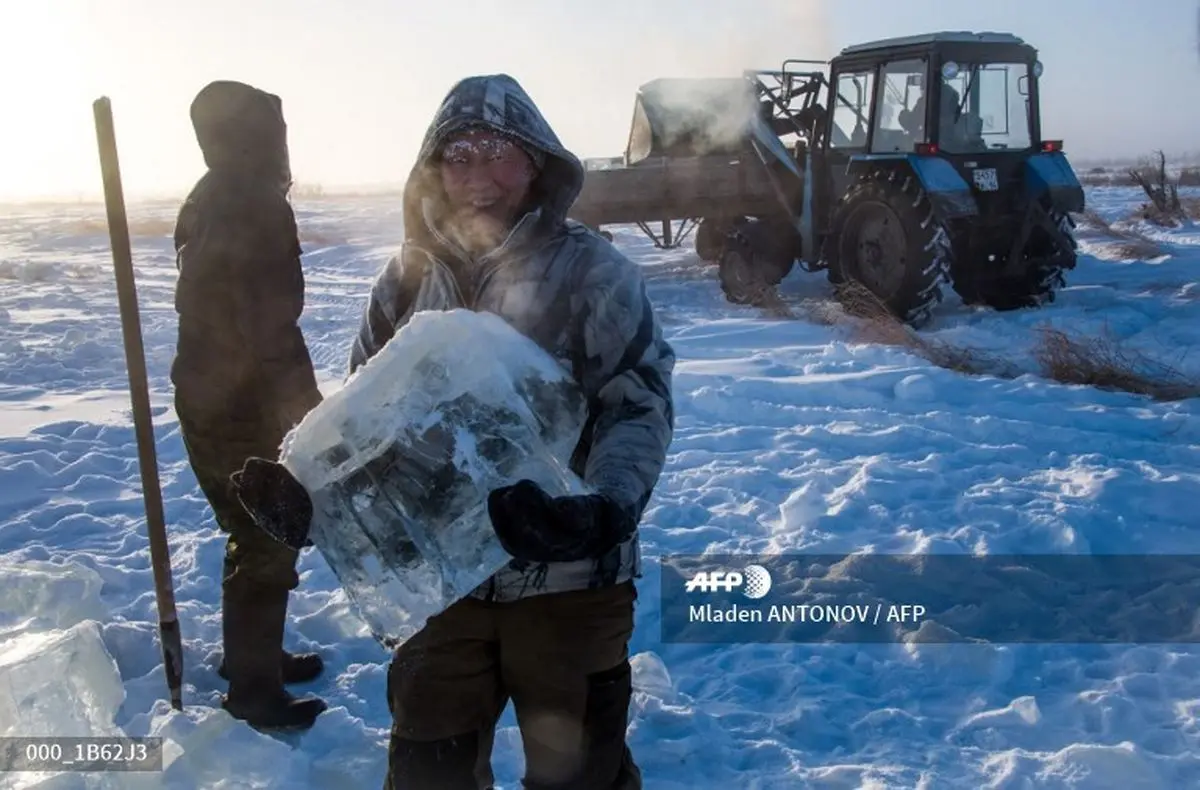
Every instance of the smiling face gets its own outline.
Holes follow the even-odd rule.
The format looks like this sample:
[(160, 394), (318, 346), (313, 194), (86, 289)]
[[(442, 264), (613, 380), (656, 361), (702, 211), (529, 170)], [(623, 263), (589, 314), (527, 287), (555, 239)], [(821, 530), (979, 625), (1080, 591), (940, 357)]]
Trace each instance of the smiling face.
[(529, 193), (537, 171), (529, 155), (512, 140), (489, 130), (475, 129), (452, 136), (442, 148), (440, 166), (441, 178), (451, 213), (447, 218), (447, 228), (468, 251), (484, 251), (498, 245), (510, 229)]

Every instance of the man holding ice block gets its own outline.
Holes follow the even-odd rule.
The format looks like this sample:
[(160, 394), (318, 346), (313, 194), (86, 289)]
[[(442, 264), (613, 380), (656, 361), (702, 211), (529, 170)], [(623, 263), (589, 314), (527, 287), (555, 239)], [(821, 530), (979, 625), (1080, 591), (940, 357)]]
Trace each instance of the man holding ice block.
[(404, 192), (405, 247), (380, 273), (373, 286), (350, 358), (352, 371), (377, 352), (416, 311), (465, 308), (496, 313), (570, 368), (589, 401), (588, 420), (571, 465), (595, 494), (554, 499), (527, 481), (492, 492), (488, 502), (493, 527), (514, 560), (468, 597), (449, 607), (397, 650), (387, 681), (393, 721), (386, 788), (393, 790), (475, 790), (491, 785), (490, 755), (495, 722), (510, 699), (516, 707), (526, 758), (527, 788), (629, 790), (641, 787), (640, 773), (625, 742), (631, 683), (628, 649), (640, 562), (636, 528), (662, 470), (674, 427), (671, 382), (675, 359), (654, 314), (639, 268), (602, 237), (566, 217), (585, 179), (581, 162), (565, 148), (525, 90), (507, 74), (465, 78), (450, 90), (429, 127)]

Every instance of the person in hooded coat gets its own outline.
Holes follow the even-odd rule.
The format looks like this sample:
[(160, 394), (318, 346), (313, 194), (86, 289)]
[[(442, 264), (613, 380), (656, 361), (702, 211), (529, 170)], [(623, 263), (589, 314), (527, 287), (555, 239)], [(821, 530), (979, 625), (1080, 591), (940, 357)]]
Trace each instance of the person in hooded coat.
[(571, 369), (589, 401), (588, 419), (571, 465), (595, 493), (554, 499), (529, 480), (490, 493), (487, 507), (496, 533), (514, 560), (470, 595), (447, 609), (396, 650), (388, 675), (388, 699), (393, 721), (385, 786), (388, 790), (476, 790), (492, 785), (490, 756), (495, 723), (510, 700), (519, 722), (526, 762), (524, 785), (531, 790), (631, 790), (641, 787), (640, 772), (625, 741), (631, 680), (628, 652), (640, 566), (637, 527), (665, 463), (673, 431), (672, 375), (676, 356), (662, 333), (638, 266), (596, 233), (566, 217), (583, 184), (584, 166), (562, 144), (526, 91), (510, 75), (498, 74), (464, 78), (450, 89), (428, 129), (402, 196), (406, 243), (374, 281), (350, 356), (351, 373), (374, 356), (415, 311), (463, 308), (496, 313)]
[(287, 195), (292, 180), (280, 97), (239, 82), (217, 81), (202, 88), (190, 107), (191, 120), (208, 169), (182, 204), (173, 233), (179, 271), (174, 302), (179, 319), (177, 349), (171, 370), (181, 434), (191, 467), (222, 531), (228, 535), (222, 573), (222, 623), (224, 655), (219, 671), (230, 683), (223, 705), (234, 716), (263, 728), (309, 727), (326, 705), (318, 697), (294, 698), (283, 685), (313, 680), (324, 668), (317, 654), (293, 654), (282, 649), (289, 592), (298, 586), (297, 552), (263, 534), (238, 500), (231, 478), (248, 457), (276, 458), (285, 433), (321, 400), (311, 360), (298, 323), (305, 300), (296, 222)]

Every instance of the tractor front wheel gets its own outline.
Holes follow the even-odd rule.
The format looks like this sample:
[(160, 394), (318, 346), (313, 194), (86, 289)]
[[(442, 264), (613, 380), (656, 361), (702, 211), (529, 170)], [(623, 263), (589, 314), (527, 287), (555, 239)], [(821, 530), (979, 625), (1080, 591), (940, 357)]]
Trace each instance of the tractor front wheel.
[(694, 242), (696, 253), (701, 260), (707, 262), (717, 262), (720, 258), (724, 248), (725, 238), (730, 228), (730, 223), (717, 218), (703, 218), (697, 227)]
[(764, 304), (769, 301), (774, 288), (786, 277), (795, 264), (797, 243), (794, 231), (786, 225), (767, 220), (746, 220), (738, 221), (724, 239), (719, 261), (718, 279), (728, 301), (737, 304)]
[(941, 285), (949, 270), (951, 250), (948, 237), (916, 178), (901, 171), (875, 171), (851, 186), (840, 202), (825, 249), (829, 280), (837, 287), (839, 296), (850, 307), (862, 308), (862, 295), (856, 296), (849, 285), (854, 282), (869, 291), (888, 312), (900, 320), (915, 326), (924, 325), (942, 296)]

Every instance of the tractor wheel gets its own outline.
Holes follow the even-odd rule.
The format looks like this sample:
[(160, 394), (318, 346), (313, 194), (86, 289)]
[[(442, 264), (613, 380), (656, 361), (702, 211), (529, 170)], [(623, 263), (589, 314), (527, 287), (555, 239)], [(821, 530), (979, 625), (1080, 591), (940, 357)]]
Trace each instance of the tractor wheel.
[(853, 183), (839, 203), (825, 248), (829, 282), (833, 283), (844, 301), (853, 302), (855, 295), (845, 286), (854, 281), (864, 287), (895, 317), (915, 327), (923, 326), (942, 297), (941, 285), (950, 269), (951, 248), (948, 236), (916, 178), (903, 172), (878, 170)]
[(789, 228), (782, 228), (776, 223), (760, 220), (742, 220), (737, 223), (724, 239), (719, 261), (718, 277), (722, 290), (730, 302), (737, 304), (764, 304), (774, 288), (784, 279), (794, 266), (796, 245)]
[(707, 262), (715, 262), (719, 260), (723, 251), (725, 237), (729, 230), (728, 222), (723, 222), (714, 218), (704, 218), (700, 223), (696, 231), (694, 243), (696, 253), (701, 260)]
[(990, 266), (987, 262), (963, 260), (954, 267), (954, 287), (966, 304), (980, 304), (1002, 311), (1041, 306), (1054, 301), (1057, 289), (1065, 286), (1064, 271), (1076, 266), (1077, 244), (1074, 234), (1075, 223), (1068, 213), (1051, 208), (1049, 212), (1051, 219), (1066, 239), (1067, 249), (1061, 249), (1057, 240), (1044, 230), (1036, 229), (1025, 248), (1026, 268), (1023, 273), (1008, 277), (987, 277)]

